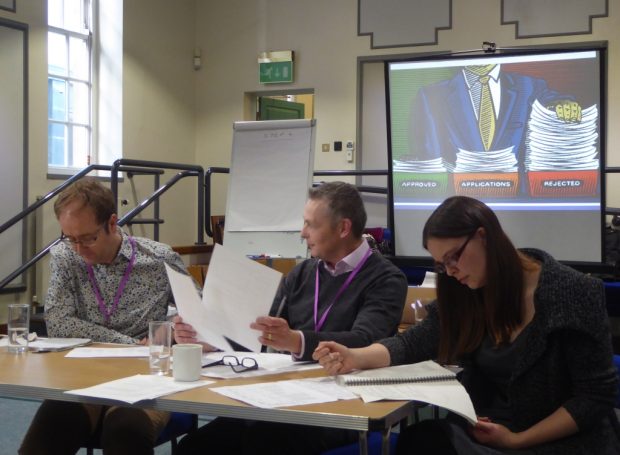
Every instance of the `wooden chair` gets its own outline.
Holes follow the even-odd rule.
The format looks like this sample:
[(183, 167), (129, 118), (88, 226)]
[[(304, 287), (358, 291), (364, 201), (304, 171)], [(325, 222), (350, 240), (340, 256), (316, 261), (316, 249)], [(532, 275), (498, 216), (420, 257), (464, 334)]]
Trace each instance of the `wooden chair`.
[(222, 245), (223, 244), (223, 240), (225, 221), (225, 215), (212, 215), (211, 218), (211, 227), (213, 235), (213, 244), (218, 243)]

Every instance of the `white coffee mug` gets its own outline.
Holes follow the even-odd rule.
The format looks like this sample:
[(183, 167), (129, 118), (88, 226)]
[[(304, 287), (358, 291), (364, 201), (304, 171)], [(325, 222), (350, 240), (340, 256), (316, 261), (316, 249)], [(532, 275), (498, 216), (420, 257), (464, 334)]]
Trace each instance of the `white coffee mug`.
[(202, 346), (199, 344), (176, 344), (172, 346), (173, 356), (173, 376), (176, 381), (195, 381), (200, 378), (202, 359)]

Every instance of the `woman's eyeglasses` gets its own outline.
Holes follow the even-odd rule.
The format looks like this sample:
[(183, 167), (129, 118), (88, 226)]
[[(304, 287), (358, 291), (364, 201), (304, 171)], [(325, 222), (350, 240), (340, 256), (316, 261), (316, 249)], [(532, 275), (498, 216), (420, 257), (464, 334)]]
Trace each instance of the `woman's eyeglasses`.
[(220, 360), (210, 363), (202, 365), (202, 369), (203, 368), (221, 365), (225, 365), (230, 366), (232, 370), (236, 373), (241, 373), (247, 371), (254, 370), (258, 369), (258, 364), (256, 359), (249, 357), (245, 357), (240, 359), (235, 356), (229, 355), (225, 355)]
[(448, 254), (444, 257), (442, 262), (435, 262), (434, 267), (435, 272), (441, 274), (446, 273), (447, 269), (450, 268), (456, 267), (467, 245), (470, 241), (475, 235), (477, 231), (475, 231), (468, 236), (466, 240), (460, 248), (453, 253)]

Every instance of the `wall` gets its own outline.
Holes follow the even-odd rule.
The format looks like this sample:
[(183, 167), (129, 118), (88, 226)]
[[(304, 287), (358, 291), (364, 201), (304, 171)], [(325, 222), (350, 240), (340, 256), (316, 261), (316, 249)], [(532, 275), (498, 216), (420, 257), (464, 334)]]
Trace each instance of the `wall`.
[[(357, 36), (357, 0), (318, 0), (310, 2), (299, 0), (232, 0), (225, 2), (197, 2), (196, 21), (196, 43), (202, 48), (204, 67), (197, 75), (196, 160), (204, 166), (228, 166), (232, 136), (232, 122), (243, 118), (243, 92), (282, 89), (314, 89), (317, 125), (315, 169), (349, 169), (359, 165), (359, 152), (364, 153), (366, 143), (370, 141), (368, 152), (385, 152), (378, 147), (385, 146), (385, 124), (379, 124), (376, 130), (360, 132), (356, 126), (357, 106), (356, 85), (358, 57), (474, 49), (480, 49), (482, 41), (493, 41), (502, 47), (609, 40), (608, 81), (608, 165), (620, 166), (620, 130), (612, 127), (620, 122), (620, 87), (615, 82), (620, 80), (620, 0), (609, 0), (609, 17), (592, 19), (593, 34), (525, 39), (515, 39), (515, 24), (501, 25), (501, 2), (496, 0), (452, 0), (452, 29), (438, 31), (438, 45), (371, 50), (369, 36)], [(295, 50), (295, 83), (263, 86), (257, 83), (257, 53), (267, 50)], [(320, 152), (320, 144), (347, 139), (357, 139), (356, 163), (346, 163), (344, 153)], [(610, 181), (608, 203), (620, 207), (620, 176)], [(215, 192), (214, 212), (224, 214), (225, 182), (224, 178)], [(373, 168), (381, 158), (375, 156), (370, 162)], [(373, 103), (371, 99), (364, 99), (364, 103)]]
[[(173, 9), (170, 2), (163, 0), (127, 0), (124, 9), (123, 134), (122, 140), (124, 157), (136, 159), (179, 162), (192, 164), (194, 160), (194, 71), (192, 65), (194, 42), (194, 0), (175, 0)], [(28, 199), (31, 204), (38, 195), (44, 195), (63, 181), (47, 179), (47, 16), (45, 0), (17, 1), (17, 13), (0, 10), (1, 17), (29, 24), (29, 107), (29, 183)], [(160, 229), (160, 240), (175, 245), (186, 245), (196, 242), (196, 206), (197, 182), (195, 178), (182, 182), (163, 196), (160, 216), (166, 220)], [(31, 279), (28, 293), (0, 295), (0, 322), (5, 319), (5, 303), (16, 301), (29, 303), (34, 293), (41, 302), (47, 286), (49, 265), (47, 257), (38, 263), (36, 278)], [(50, 206), (35, 212), (38, 218), (37, 241), (39, 247), (46, 245), (60, 234), (51, 205)], [(152, 192), (152, 178), (137, 176), (134, 188), (127, 182), (120, 184), (120, 197), (140, 201)], [(150, 235), (151, 228), (138, 226), (134, 233)], [(168, 180), (174, 173), (166, 173), (161, 182)], [(147, 210), (144, 216), (151, 217)]]
[[(545, 38), (515, 39), (515, 25), (500, 25), (500, 2), (496, 0), (453, 0), (452, 29), (438, 31), (439, 45), (371, 50), (369, 36), (357, 36), (357, 0), (229, 0), (225, 2), (198, 0), (126, 0), (124, 8), (123, 155), (130, 158), (195, 163), (205, 166), (229, 166), (232, 141), (232, 122), (243, 119), (244, 93), (267, 90), (314, 89), (317, 124), (316, 144), (353, 139), (359, 143), (362, 134), (357, 128), (357, 57), (479, 48), (482, 41), (494, 41), (503, 47), (602, 40), (609, 40), (608, 97), (608, 165), (620, 166), (620, 130), (614, 126), (620, 123), (620, 33), (620, 0), (609, 0), (609, 17), (593, 19), (593, 34)], [(17, 1), (17, 13), (0, 11), (0, 16), (29, 24), (29, 202), (61, 183), (46, 179), (47, 140), (46, 20), (45, 0)], [(195, 181), (187, 181), (167, 195), (162, 204), (162, 241), (174, 244), (193, 243), (195, 235)], [(257, 53), (266, 50), (294, 50), (296, 54), (296, 81), (292, 84), (263, 87), (257, 81)], [(348, 169), (359, 165), (347, 163), (343, 153), (322, 153), (317, 146), (316, 169)], [(40, 213), (39, 244), (46, 244), (58, 235), (58, 228), (50, 207)], [(214, 214), (224, 214), (227, 177), (215, 176), (213, 196)], [(608, 203), (620, 207), (620, 182), (610, 182)], [(203, 67), (197, 72), (191, 67), (194, 47), (201, 47)], [(45, 290), (47, 262), (42, 261), (37, 274), (38, 290)], [(135, 190), (140, 200), (151, 188), (150, 180), (142, 177)], [(0, 296), (0, 312), (7, 301), (30, 299), (28, 294)], [(131, 200), (132, 189), (124, 185), (121, 194)], [(384, 139), (373, 137), (380, 146)]]

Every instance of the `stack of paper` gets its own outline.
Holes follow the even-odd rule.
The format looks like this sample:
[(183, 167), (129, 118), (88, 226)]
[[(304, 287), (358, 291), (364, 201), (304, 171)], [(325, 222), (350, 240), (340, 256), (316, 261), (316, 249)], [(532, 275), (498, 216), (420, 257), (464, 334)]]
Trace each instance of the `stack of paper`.
[(438, 173), (448, 171), (442, 157), (439, 158), (426, 160), (414, 160), (408, 159), (404, 155), (401, 160), (395, 159), (393, 161), (393, 170), (400, 172), (423, 173)]
[[(368, 370), (349, 375), (343, 375), (336, 381), (350, 391), (361, 397), (366, 402), (385, 400), (413, 400), (431, 404), (447, 409), (467, 419), (474, 425), (478, 420), (471, 400), (466, 390), (456, 379), (455, 373), (431, 361), (426, 361), (414, 364)], [(362, 379), (365, 385), (356, 385), (352, 381)]]
[(143, 400), (154, 399), (166, 395), (206, 385), (212, 383), (212, 381), (176, 382), (173, 377), (153, 375), (135, 375), (130, 377), (119, 379), (83, 389), (77, 389), (64, 392), (68, 394), (116, 400), (132, 404)]
[(509, 173), (518, 171), (518, 165), (516, 157), (513, 152), (513, 145), (504, 149), (492, 151), (467, 151), (459, 148), (456, 159), (456, 164), (454, 168), (454, 173)]
[(525, 164), (526, 170), (531, 171), (589, 170), (598, 169), (599, 165), (597, 146), (598, 136), (598, 110), (596, 104), (582, 111), (582, 120), (578, 123), (569, 123), (557, 118), (555, 111), (547, 109), (536, 100), (533, 105), (528, 127)]

